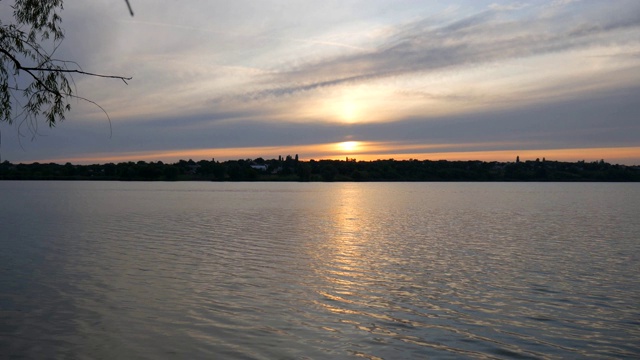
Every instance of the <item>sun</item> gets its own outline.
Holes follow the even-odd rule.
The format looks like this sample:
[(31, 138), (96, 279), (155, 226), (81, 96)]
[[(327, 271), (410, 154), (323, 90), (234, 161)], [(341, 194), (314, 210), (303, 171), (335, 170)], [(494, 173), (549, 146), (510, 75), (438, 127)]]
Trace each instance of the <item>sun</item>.
[(359, 147), (360, 143), (357, 141), (348, 141), (344, 142), (338, 143), (338, 147), (341, 151), (346, 152), (352, 152), (356, 151)]

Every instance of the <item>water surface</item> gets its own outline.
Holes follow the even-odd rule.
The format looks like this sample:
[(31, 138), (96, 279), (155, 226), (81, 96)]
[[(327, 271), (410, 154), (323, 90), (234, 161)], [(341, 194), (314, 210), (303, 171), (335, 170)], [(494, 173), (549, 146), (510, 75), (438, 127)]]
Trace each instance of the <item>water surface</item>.
[(196, 183), (46, 182), (4, 182), (0, 182), (0, 352), (14, 358), (137, 358), (144, 359), (173, 358), (283, 359), (328, 358), (410, 359), (415, 358), (615, 358), (640, 356), (640, 255), (640, 184), (464, 183)]

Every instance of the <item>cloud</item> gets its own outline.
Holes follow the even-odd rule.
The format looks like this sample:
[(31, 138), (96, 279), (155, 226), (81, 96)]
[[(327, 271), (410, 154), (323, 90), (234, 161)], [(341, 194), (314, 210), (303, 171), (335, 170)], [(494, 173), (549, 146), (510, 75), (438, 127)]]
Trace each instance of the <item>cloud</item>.
[(493, 3), (489, 5), (490, 10), (501, 11), (508, 11), (519, 10), (527, 7), (531, 5), (530, 4), (524, 3), (517, 3), (503, 4)]
[[(464, 151), (543, 150), (548, 149), (585, 148), (640, 147), (638, 142), (640, 107), (636, 100), (640, 95), (640, 87), (614, 90), (596, 97), (574, 99), (554, 104), (534, 105), (524, 109), (500, 110), (431, 119), (426, 120), (422, 117), (409, 117), (392, 122), (366, 123), (288, 122), (266, 122), (259, 120), (236, 120), (255, 117), (252, 113), (223, 113), (190, 117), (180, 117), (131, 122), (114, 122), (114, 135), (110, 138), (106, 121), (81, 124), (65, 122), (56, 130), (42, 129), (45, 136), (25, 145), (27, 149), (19, 154), (21, 158), (43, 159), (43, 153), (50, 159), (95, 154), (146, 153), (159, 154), (164, 151), (199, 154), (198, 149), (208, 149), (211, 156), (218, 158), (216, 151), (233, 159), (233, 153), (223, 149), (274, 148), (284, 147), (305, 157), (312, 156), (304, 152), (317, 144), (330, 144), (349, 140), (396, 145), (386, 147), (386, 154), (414, 153), (414, 159), (419, 151)], [(3, 134), (3, 146), (10, 146), (17, 138)], [(12, 154), (4, 154), (3, 158), (13, 161)], [(255, 156), (270, 156), (255, 150)], [(166, 160), (158, 155), (157, 160)]]
[[(229, 5), (214, 2), (206, 7), (173, 4), (160, 12), (143, 1), (135, 19), (112, 15), (120, 8), (104, 5), (111, 21), (98, 20), (100, 42), (92, 48), (81, 48), (81, 53), (93, 54), (89, 62), (99, 68), (108, 61), (114, 64), (104, 67), (112, 72), (135, 76), (125, 91), (116, 90), (116, 86), (84, 78), (78, 82), (81, 90), (104, 106), (116, 117), (144, 118), (183, 114), (188, 116), (216, 111), (234, 112), (247, 107), (264, 110), (264, 119), (271, 119), (286, 107), (277, 104), (285, 101), (292, 107), (309, 107), (303, 100), (326, 95), (344, 88), (361, 85), (376, 86), (381, 82), (398, 82), (396, 94), (413, 92), (436, 93), (431, 89), (425, 90), (433, 78), (443, 73), (469, 73), (488, 66), (497, 66), (518, 60), (568, 53), (600, 46), (637, 46), (640, 21), (640, 3), (622, 0), (615, 8), (598, 2), (566, 4), (551, 15), (544, 13), (549, 4), (493, 3), (487, 8), (467, 9), (468, 16), (451, 20), (452, 15), (438, 17), (431, 14), (412, 16), (412, 20), (361, 28), (352, 35), (334, 29), (347, 29), (347, 10), (363, 11), (360, 2), (350, 2), (331, 8), (335, 5), (311, 5), (309, 9), (330, 9), (325, 20), (308, 12), (301, 15), (310, 25), (296, 21), (294, 13), (278, 13), (277, 2), (258, 3), (258, 8), (242, 1)], [(481, 94), (450, 86), (450, 92), (437, 91), (445, 101), (497, 96), (492, 91)], [(97, 10), (81, 4), (80, 16), (73, 16), (71, 29), (88, 28), (89, 12)], [(612, 66), (605, 67), (584, 76), (606, 77)], [(265, 11), (265, 20), (249, 26), (257, 17), (256, 10)], [(301, 11), (306, 5), (282, 5), (289, 11)], [(581, 79), (568, 79), (565, 75), (563, 88), (570, 89), (572, 80), (579, 84)], [(222, 10), (238, 15), (234, 25)], [(550, 86), (539, 86), (539, 94), (549, 94)], [(566, 58), (558, 58), (556, 68), (568, 64)], [(425, 84), (422, 89), (415, 89), (417, 80)], [(496, 80), (506, 79), (505, 75), (496, 73)], [(408, 81), (414, 83), (413, 87), (403, 88)], [(112, 51), (120, 55), (115, 59), (108, 53)], [(531, 73), (547, 69), (527, 69)], [(73, 45), (83, 42), (74, 38)], [(108, 32), (107, 25), (117, 30)]]
[[(626, 2), (627, 6), (594, 9), (582, 16), (561, 13), (551, 18), (540, 18), (533, 16), (515, 21), (501, 16), (498, 10), (488, 10), (448, 24), (435, 26), (429, 21), (420, 20), (397, 28), (395, 32), (382, 40), (375, 50), (354, 53), (301, 64), (291, 69), (282, 69), (266, 76), (262, 83), (266, 89), (242, 94), (246, 98), (278, 97), (323, 88), (369, 81), (374, 79), (394, 77), (410, 74), (422, 74), (439, 70), (460, 68), (504, 61), (516, 58), (532, 57), (613, 43), (639, 43), (631, 34), (640, 32), (640, 4)], [(596, 10), (600, 10), (604, 13), (600, 16)]]

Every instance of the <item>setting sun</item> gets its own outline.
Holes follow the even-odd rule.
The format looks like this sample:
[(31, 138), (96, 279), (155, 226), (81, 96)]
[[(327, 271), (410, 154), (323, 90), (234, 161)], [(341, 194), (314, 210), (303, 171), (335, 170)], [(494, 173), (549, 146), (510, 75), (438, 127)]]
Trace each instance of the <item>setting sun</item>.
[(338, 147), (341, 151), (348, 152), (352, 152), (357, 150), (360, 144), (356, 141), (348, 141), (344, 142), (338, 143)]

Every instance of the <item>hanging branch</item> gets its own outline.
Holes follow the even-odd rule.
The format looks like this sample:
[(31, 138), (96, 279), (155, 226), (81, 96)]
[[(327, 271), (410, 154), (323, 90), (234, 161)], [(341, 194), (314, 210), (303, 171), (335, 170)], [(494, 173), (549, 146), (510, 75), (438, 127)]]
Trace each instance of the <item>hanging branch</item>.
[[(75, 84), (72, 75), (77, 74), (102, 78), (118, 79), (127, 84), (131, 77), (104, 74), (85, 71), (76, 63), (72, 61), (54, 59), (53, 56), (64, 38), (64, 33), (61, 27), (61, 18), (57, 12), (62, 10), (63, 0), (34, 1), (30, 0), (15, 0), (13, 7), (13, 22), (0, 22), (0, 122), (12, 123), (15, 119), (22, 118), (33, 133), (37, 130), (37, 119), (42, 118), (51, 128), (64, 119), (66, 113), (71, 110), (70, 99), (80, 99), (96, 105), (106, 114), (105, 110), (93, 101), (74, 94)], [(128, 0), (124, 0), (132, 17), (133, 12)], [(47, 52), (47, 41), (52, 42), (51, 50)]]

